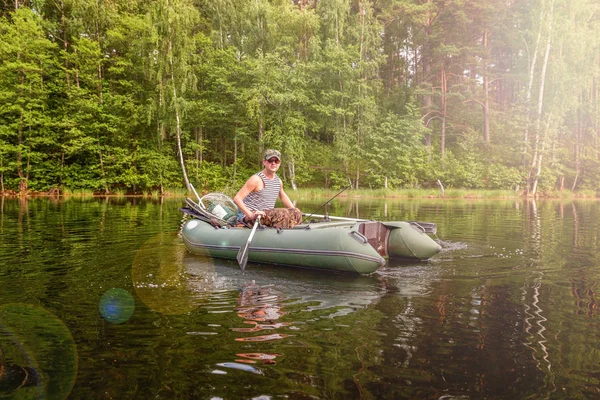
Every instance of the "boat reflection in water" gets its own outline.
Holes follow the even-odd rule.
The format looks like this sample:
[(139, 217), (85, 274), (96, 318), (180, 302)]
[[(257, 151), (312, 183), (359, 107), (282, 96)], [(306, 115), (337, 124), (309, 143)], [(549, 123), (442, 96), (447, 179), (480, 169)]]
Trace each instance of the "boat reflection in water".
[[(232, 343), (229, 350), (234, 354), (232, 362), (216, 363), (217, 367), (240, 370), (260, 374), (265, 374), (257, 365), (274, 365), (286, 358), (283, 350), (289, 343), (283, 339), (297, 340), (296, 336), (306, 329), (305, 324), (349, 314), (376, 302), (384, 290), (377, 276), (362, 276), (343, 274), (321, 273), (317, 271), (268, 265), (252, 264), (242, 273), (235, 262), (224, 260), (201, 260), (191, 255), (183, 258), (187, 274), (191, 276), (190, 282), (201, 282), (195, 276), (204, 277), (212, 275), (213, 294), (205, 305), (215, 312), (225, 312), (232, 309), (241, 320), (239, 324), (229, 327), (230, 331), (241, 334), (232, 339), (244, 347)], [(231, 293), (236, 293), (235, 304), (231, 304)], [(216, 374), (226, 374), (223, 370), (218, 369), (211, 371)], [(218, 311), (214, 307), (221, 307)]]
[(305, 311), (330, 308), (335, 309), (337, 316), (344, 309), (353, 310), (364, 307), (377, 301), (381, 295), (382, 285), (380, 277), (376, 275), (367, 276), (329, 273), (314, 270), (252, 263), (242, 273), (234, 261), (205, 258), (199, 258), (195, 255), (186, 255), (183, 260), (186, 274), (189, 278), (188, 289), (197, 292), (204, 289), (195, 287), (205, 281), (209, 281), (213, 292), (232, 290), (239, 292), (237, 308), (238, 315), (247, 321), (262, 322), (258, 318), (271, 322), (288, 314), (281, 310), (280, 304), (305, 304)]

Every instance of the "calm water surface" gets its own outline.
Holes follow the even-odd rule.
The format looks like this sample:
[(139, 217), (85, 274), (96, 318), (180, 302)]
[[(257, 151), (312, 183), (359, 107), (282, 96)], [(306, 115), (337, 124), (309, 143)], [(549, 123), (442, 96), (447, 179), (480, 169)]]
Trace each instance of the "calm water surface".
[[(445, 250), (428, 262), (393, 262), (370, 276), (339, 275), (300, 269), (250, 264), (243, 274), (235, 263), (190, 256), (178, 236), (183, 200), (152, 201), (136, 199), (0, 200), (0, 372), (0, 398), (48, 399), (239, 399), (351, 399), (585, 399), (600, 398), (600, 324), (598, 300), (600, 277), (600, 204), (595, 201), (366, 201), (341, 200), (331, 205), (331, 214), (388, 220), (418, 220), (438, 223), (438, 239)], [(300, 200), (298, 204), (305, 212), (317, 208), (318, 204)]]

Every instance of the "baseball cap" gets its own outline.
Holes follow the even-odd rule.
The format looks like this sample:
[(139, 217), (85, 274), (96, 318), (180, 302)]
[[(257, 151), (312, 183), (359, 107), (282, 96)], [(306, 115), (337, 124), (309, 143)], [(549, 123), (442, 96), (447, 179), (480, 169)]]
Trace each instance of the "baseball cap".
[(281, 160), (281, 153), (277, 150), (271, 149), (267, 149), (264, 155), (264, 160), (269, 160), (269, 159), (274, 157), (280, 160)]

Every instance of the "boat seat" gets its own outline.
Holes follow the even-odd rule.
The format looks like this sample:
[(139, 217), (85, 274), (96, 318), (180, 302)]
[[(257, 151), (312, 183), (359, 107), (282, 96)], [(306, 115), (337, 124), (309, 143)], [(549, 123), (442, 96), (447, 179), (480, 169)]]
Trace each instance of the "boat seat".
[(359, 233), (366, 237), (369, 243), (381, 256), (386, 257), (388, 256), (388, 250), (389, 229), (384, 225), (381, 222), (375, 221), (362, 222), (364, 223), (359, 224)]

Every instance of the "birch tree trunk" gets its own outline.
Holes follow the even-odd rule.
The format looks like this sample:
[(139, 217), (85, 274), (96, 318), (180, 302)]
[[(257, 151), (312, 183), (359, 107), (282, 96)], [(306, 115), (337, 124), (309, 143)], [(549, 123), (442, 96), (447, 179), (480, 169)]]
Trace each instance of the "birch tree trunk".
[[(541, 152), (540, 147), (540, 130), (543, 107), (543, 100), (545, 84), (545, 79), (552, 40), (552, 29), (554, 5), (554, 0), (551, 0), (548, 21), (547, 36), (545, 53), (540, 76), (540, 80), (536, 118), (535, 131), (534, 151), (530, 171), (530, 195), (534, 196), (537, 185), (537, 178), (532, 175), (533, 171), (542, 166), (537, 164), (542, 160), (539, 154)], [(535, 181), (535, 187), (533, 184)]]
[(176, 137), (177, 147), (179, 155), (179, 159), (185, 184), (188, 191), (192, 191), (192, 189), (187, 175), (184, 158), (182, 150), (181, 141), (181, 126), (179, 108), (177, 93), (174, 74), (173, 64), (172, 33), (172, 29), (169, 32), (169, 58), (171, 73), (171, 77), (173, 88), (173, 97), (174, 107), (176, 122)]
[(580, 173), (581, 167), (581, 161), (580, 157), (581, 151), (581, 143), (582, 131), (581, 133), (582, 128), (581, 117), (578, 117), (579, 125), (576, 130), (575, 135), (575, 144), (574, 148), (575, 164), (575, 175), (573, 183), (571, 188), (572, 192), (576, 188), (578, 181)]
[[(17, 173), (19, 177), (19, 195), (27, 195), (28, 185), (27, 179), (23, 170), (23, 154), (21, 149), (23, 148), (23, 112), (20, 110), (20, 114), (18, 130), (18, 142), (16, 158), (17, 163), (16, 165)], [(22, 78), (22, 82), (24, 81)]]
[(545, 146), (547, 142), (548, 134), (551, 124), (552, 114), (550, 114), (542, 140), (537, 162), (537, 167), (535, 175), (532, 186), (532, 195), (535, 195), (537, 187), (541, 173), (542, 165), (542, 161), (545, 150)]
[(521, 160), (524, 168), (525, 166), (529, 145), (529, 121), (530, 117), (529, 113), (529, 109), (531, 101), (533, 86), (538, 55), (543, 25), (543, 19), (544, 9), (543, 2), (540, 11), (540, 16), (539, 27), (535, 46), (532, 61), (529, 70), (529, 76), (527, 89), (525, 106), (526, 116), (526, 120), (522, 154)]
[(446, 143), (446, 128), (447, 106), (447, 84), (448, 78), (445, 67), (446, 66), (442, 65), (441, 70), (440, 83), (441, 81), (441, 140), (440, 151), (442, 162), (442, 167), (444, 167), (445, 141)]
[[(424, 28), (425, 36), (421, 54), (423, 75), (421, 83), (430, 83), (432, 66), (431, 65), (431, 38), (432, 28), (435, 18), (432, 11), (428, 10), (426, 14), (426, 20)], [(433, 99), (432, 98), (432, 94), (425, 94), (423, 97), (423, 104), (424, 110), (423, 115), (427, 116), (432, 110)], [(432, 140), (431, 135), (428, 131), (425, 135), (425, 139), (426, 145), (431, 153)], [(426, 3), (430, 4), (433, 0), (427, 0)], [(427, 126), (427, 121), (424, 122)]]
[(258, 140), (259, 160), (259, 164), (262, 165), (262, 160), (264, 152), (263, 141), (264, 129), (264, 125), (262, 111), (262, 104), (259, 112), (258, 125)]
[(233, 173), (233, 181), (234, 187), (236, 184), (237, 168), (238, 148), (238, 144), (237, 135), (235, 135), (233, 140), (234, 144), (234, 148)]
[(4, 183), (3, 164), (3, 157), (0, 157), (0, 195), (4, 194), (5, 190)]
[(297, 186), (295, 180), (295, 161), (293, 157), (292, 157), (288, 163), (288, 168), (290, 183), (292, 187), (292, 188), (295, 192), (297, 190)]
[[(483, 69), (482, 73), (483, 77), (483, 97), (484, 95), (483, 104), (483, 139), (485, 143), (490, 143), (490, 128), (489, 105), (489, 80), (487, 64), (487, 60), (484, 58), (482, 65), (483, 65)], [(483, 35), (483, 44), (484, 50), (487, 55), (488, 52), (488, 40), (491, 33), (486, 29)]]
[[(99, 162), (101, 173), (102, 178), (104, 186), (104, 190), (106, 195), (110, 194), (110, 190), (107, 182), (102, 150), (100, 138), (100, 134), (99, 132), (97, 138), (98, 148), (98, 152)], [(102, 62), (100, 59), (97, 66), (97, 75), (98, 81), (96, 85), (97, 94), (98, 102), (101, 106), (103, 103), (103, 88), (102, 81), (103, 77)], [(95, 29), (95, 38), (99, 48), (103, 48), (102, 47), (100, 36), (100, 30), (98, 21), (96, 20), (94, 25)]]

